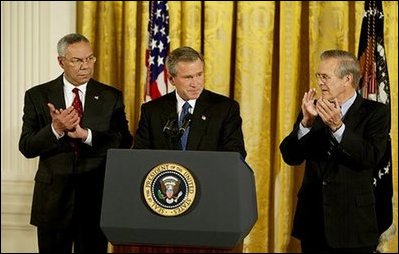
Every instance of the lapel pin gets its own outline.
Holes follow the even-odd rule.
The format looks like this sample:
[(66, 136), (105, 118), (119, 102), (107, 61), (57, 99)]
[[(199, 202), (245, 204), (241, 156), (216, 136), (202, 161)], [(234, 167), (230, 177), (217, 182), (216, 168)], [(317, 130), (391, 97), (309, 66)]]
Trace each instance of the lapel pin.
[(94, 99), (97, 100), (99, 99), (99, 96), (94, 96)]
[(201, 118), (202, 120), (206, 120), (206, 116), (202, 115)]

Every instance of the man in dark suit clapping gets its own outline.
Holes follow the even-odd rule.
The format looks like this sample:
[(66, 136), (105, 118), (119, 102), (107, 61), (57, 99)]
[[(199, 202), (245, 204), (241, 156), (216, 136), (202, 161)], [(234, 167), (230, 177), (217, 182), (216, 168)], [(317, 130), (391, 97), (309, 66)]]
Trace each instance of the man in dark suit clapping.
[(106, 153), (109, 148), (130, 148), (132, 143), (132, 137), (129, 131), (124, 109), (122, 92), (92, 79), (96, 59), (88, 39), (79, 34), (69, 34), (60, 39), (57, 45), (58, 57), (58, 62), (64, 73), (56, 79), (29, 89), (25, 95), (25, 99), (22, 131), (19, 143), (19, 148), (26, 158), (40, 157), (38, 168), (35, 179), (31, 219), (31, 224), (37, 225), (39, 252), (60, 253), (71, 253), (74, 245), (74, 252), (81, 253), (107, 253), (107, 240), (99, 227), (102, 198)]
[(316, 77), (321, 93), (320, 98), (316, 100), (316, 89), (311, 89), (303, 95), (301, 111), (292, 131), (280, 144), (280, 148), (284, 161), (290, 165), (298, 165), (306, 161), (303, 183), (299, 191), (292, 235), (301, 240), (302, 252), (333, 253), (372, 253), (377, 246), (379, 235), (377, 224), (373, 186), (373, 171), (377, 169), (384, 154), (389, 136), (389, 110), (384, 104), (362, 98), (356, 91), (360, 78), (360, 69), (359, 64), (355, 56), (348, 52), (340, 50), (328, 50), (321, 54), (319, 67)]

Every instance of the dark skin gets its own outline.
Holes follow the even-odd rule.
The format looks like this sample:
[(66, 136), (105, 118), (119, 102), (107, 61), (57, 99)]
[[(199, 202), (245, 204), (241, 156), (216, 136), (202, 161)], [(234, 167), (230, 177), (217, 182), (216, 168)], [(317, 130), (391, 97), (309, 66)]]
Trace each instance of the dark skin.
[[(94, 63), (87, 60), (94, 55), (90, 43), (84, 42), (78, 42), (68, 46), (65, 50), (65, 56), (58, 56), (58, 62), (60, 66), (64, 71), (64, 75), (67, 80), (76, 87), (86, 83), (92, 78), (94, 71)], [(52, 119), (52, 126), (59, 135), (65, 133), (70, 137), (86, 140), (88, 135), (88, 131), (80, 126), (80, 119), (76, 110), (71, 106), (65, 109), (56, 109), (52, 103), (48, 103), (48, 105)], [(82, 61), (81, 62), (75, 63), (73, 62), (77, 59)]]
[(76, 110), (71, 106), (64, 110), (62, 109), (55, 109), (54, 105), (48, 102), (48, 106), (50, 110), (50, 114), (52, 118), (52, 124), (54, 128), (59, 135), (62, 135), (62, 133), (67, 133), (68, 136), (72, 138), (79, 138), (83, 140), (87, 139), (87, 130), (82, 128), (79, 123), (80, 119)]

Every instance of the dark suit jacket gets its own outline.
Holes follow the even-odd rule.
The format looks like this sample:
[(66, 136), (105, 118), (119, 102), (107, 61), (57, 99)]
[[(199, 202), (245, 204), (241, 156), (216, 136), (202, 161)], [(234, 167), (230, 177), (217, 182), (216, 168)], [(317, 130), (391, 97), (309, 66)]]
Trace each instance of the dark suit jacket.
[(299, 115), (292, 132), (281, 142), (280, 147), (284, 161), (290, 165), (298, 165), (306, 160), (303, 182), (298, 194), (298, 201), (294, 221), (293, 236), (303, 240), (317, 239), (318, 235), (323, 235), (323, 229), (328, 245), (334, 248), (352, 248), (376, 245), (378, 240), (378, 232), (375, 209), (375, 199), (373, 191), (373, 171), (383, 156), (388, 138), (389, 128), (389, 119), (388, 108), (383, 104), (363, 99), (359, 94), (344, 118), (345, 128), (341, 143), (336, 145), (331, 156), (327, 156), (329, 129), (317, 116), (310, 132), (298, 141), (297, 132), (303, 114)]
[[(245, 158), (246, 154), (241, 126), (243, 121), (240, 116), (239, 105), (237, 102), (229, 98), (209, 91), (204, 89), (197, 101), (194, 109), (187, 145), (187, 150), (228, 151), (233, 151), (238, 152)], [(177, 102), (175, 92), (172, 92), (142, 105), (139, 125), (135, 136), (134, 149), (177, 149), (175, 140), (171, 139), (167, 134), (163, 133), (163, 128), (169, 119), (177, 119)]]
[[(52, 103), (57, 108), (66, 108), (63, 89), (63, 75), (56, 79), (28, 90), (25, 95), (23, 125), (19, 145), (20, 151), (28, 158), (40, 157), (38, 168), (35, 179), (31, 219), (31, 223), (36, 226), (59, 228), (70, 224), (73, 209), (76, 209), (78, 197), (81, 204), (85, 204), (85, 209), (93, 212), (93, 217), (99, 217), (101, 203), (103, 178), (107, 149), (112, 148), (130, 148), (132, 143), (132, 137), (129, 131), (124, 109), (122, 94), (116, 89), (93, 80), (89, 80), (86, 92), (84, 114), (82, 120), (82, 127), (92, 129), (92, 147), (83, 143), (79, 143), (79, 155), (76, 160), (70, 144), (71, 139), (66, 135), (58, 140), (53, 133), (51, 127), (52, 121), (47, 103)], [(87, 191), (83, 189), (78, 189), (77, 181), (81, 181), (86, 177), (87, 182), (82, 184), (87, 187)]]

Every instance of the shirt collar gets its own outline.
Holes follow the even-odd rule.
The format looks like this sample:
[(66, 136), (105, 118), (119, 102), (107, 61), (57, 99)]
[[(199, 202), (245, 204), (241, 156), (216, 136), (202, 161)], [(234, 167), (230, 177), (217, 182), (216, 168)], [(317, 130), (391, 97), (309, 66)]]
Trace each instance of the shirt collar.
[(354, 102), (356, 98), (357, 94), (358, 93), (354, 92), (354, 95), (343, 103), (341, 105), (341, 113), (343, 117), (345, 116), (347, 112)]
[(64, 87), (65, 87), (67, 91), (72, 92), (72, 91), (74, 88), (78, 88), (79, 89), (81, 93), (85, 94), (88, 82), (85, 83), (81, 85), (77, 86), (74, 85), (68, 81), (65, 77), (65, 74), (63, 77)]
[[(176, 90), (176, 92), (177, 106), (178, 111), (182, 111), (181, 110), (183, 106), (183, 105), (186, 101), (181, 98), (177, 92)], [(191, 107), (190, 112), (191, 113), (192, 113), (196, 103), (196, 100), (188, 100), (187, 102), (189, 103)]]

